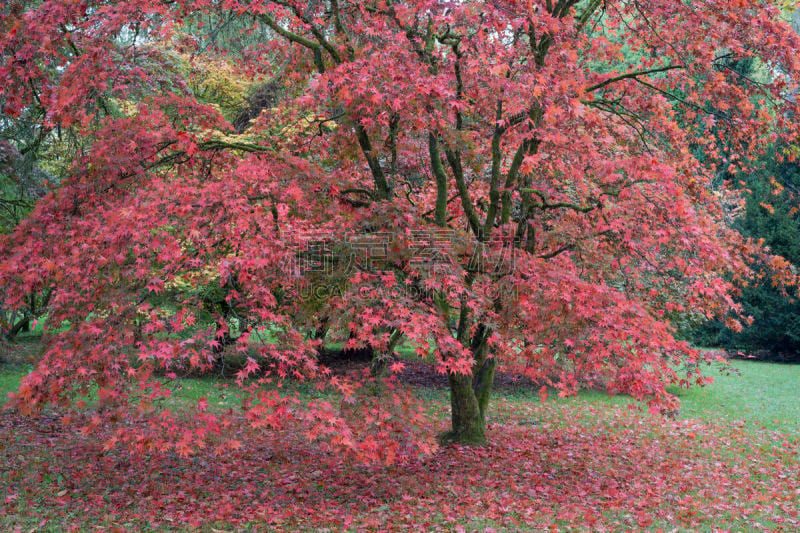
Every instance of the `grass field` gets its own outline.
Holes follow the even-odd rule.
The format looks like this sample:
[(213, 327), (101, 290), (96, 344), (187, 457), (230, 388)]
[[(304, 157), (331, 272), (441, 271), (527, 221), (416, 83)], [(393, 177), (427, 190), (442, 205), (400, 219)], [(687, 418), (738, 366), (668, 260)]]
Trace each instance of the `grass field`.
[[(686, 389), (671, 388), (671, 392), (681, 399), (680, 418), (699, 418), (713, 420), (744, 421), (759, 427), (796, 433), (800, 432), (800, 365), (792, 365), (734, 359), (730, 364), (738, 373), (723, 372), (717, 367), (705, 371), (715, 380), (711, 385)], [(580, 399), (594, 403), (631, 403), (628, 398), (609, 398), (606, 394), (598, 392), (585, 392), (580, 394)]]
[[(740, 360), (733, 360), (731, 365), (735, 372), (722, 372), (718, 366), (705, 370), (715, 380), (711, 385), (686, 389), (672, 388), (671, 392), (681, 399), (680, 418), (698, 418), (714, 420), (744, 421), (760, 428), (790, 432), (800, 432), (800, 365), (796, 365)], [(201, 397), (206, 397), (212, 405), (233, 405), (237, 402), (235, 396), (219, 386), (227, 381), (210, 378), (185, 378), (175, 389), (174, 402), (192, 404)], [(582, 391), (577, 398), (555, 399), (549, 401), (563, 404), (580, 403), (617, 406), (638, 404), (626, 396), (612, 397), (601, 391)], [(4, 398), (17, 387), (20, 380), (31, 368), (25, 365), (0, 365), (0, 397)], [(515, 403), (540, 402), (537, 391), (521, 388), (509, 391), (495, 392), (495, 398), (500, 397)], [(446, 391), (436, 389), (419, 393), (446, 402)]]
[[(186, 460), (169, 454), (151, 459), (131, 458), (120, 452), (103, 453), (92, 438), (52, 430), (52, 422), (30, 421), (5, 412), (0, 423), (0, 487), (0, 530), (51, 531), (101, 529), (234, 531), (239, 530), (510, 530), (551, 527), (568, 530), (712, 530), (797, 530), (800, 495), (800, 366), (733, 360), (734, 374), (710, 373), (716, 380), (707, 387), (676, 391), (683, 405), (675, 421), (627, 408), (633, 401), (596, 392), (541, 403), (536, 391), (519, 388), (496, 393), (490, 412), (490, 445), (482, 449), (447, 448), (424, 460), (389, 466), (351, 465), (289, 433), (251, 435), (243, 450), (222, 456), (204, 453)], [(213, 407), (235, 406), (236, 396), (217, 379), (180, 379), (170, 406), (179, 409), (205, 396)], [(5, 398), (29, 368), (22, 364), (0, 365), (0, 392)], [(428, 388), (417, 391), (439, 410), (442, 429), (446, 426), (447, 391)]]

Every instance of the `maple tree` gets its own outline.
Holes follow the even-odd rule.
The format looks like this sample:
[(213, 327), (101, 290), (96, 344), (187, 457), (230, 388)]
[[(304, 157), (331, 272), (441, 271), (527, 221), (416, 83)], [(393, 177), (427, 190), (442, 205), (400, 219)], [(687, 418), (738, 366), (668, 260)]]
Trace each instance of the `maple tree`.
[[(433, 358), (450, 385), (452, 429), (444, 438), (465, 443), (484, 443), (486, 415), (496, 364), (567, 394), (585, 384), (648, 400), (654, 409), (675, 407), (666, 385), (707, 382), (694, 364), (701, 354), (675, 337), (670, 320), (681, 313), (723, 314), (734, 308), (731, 279), (748, 275), (747, 258), (763, 253), (728, 227), (740, 203), (733, 189), (711, 186), (719, 164), (731, 174), (748, 170), (738, 153), (757, 153), (779, 138), (792, 142), (797, 134), (793, 80), (798, 80), (800, 41), (769, 1), (716, 0), (690, 4), (667, 1), (377, 1), (151, 0), (14, 2), (4, 7), (0, 92), (11, 120), (34, 107), (42, 110), (41, 135), (68, 127), (85, 141), (70, 171), (2, 244), (1, 280), (7, 307), (20, 307), (28, 295), (47, 291), (47, 348), (35, 371), (24, 380), (13, 400), (26, 413), (50, 403), (77, 405), (95, 388), (100, 406), (87, 431), (108, 419), (143, 420), (121, 425), (107, 442), (190, 453), (226, 427), (226, 417), (199, 401), (193, 421), (153, 406), (170, 391), (164, 380), (215, 365), (220, 345), (231, 341), (247, 360), (238, 374), (246, 417), (257, 428), (306, 423), (308, 435), (363, 458), (391, 461), (400, 453), (430, 449), (424, 405), (398, 384), (402, 361), (386, 364), (400, 341)], [(268, 107), (233, 129), (230, 109), (192, 86), (242, 98), (241, 88), (229, 91), (225, 80), (275, 88)], [(339, 340), (349, 349), (368, 348), (378, 364), (365, 376), (334, 376), (319, 359), (324, 343)], [(306, 378), (340, 393), (342, 403), (302, 399), (274, 385)], [(247, 45), (236, 48), (198, 35), (206, 20), (219, 25), (235, 20)], [(755, 58), (770, 74), (763, 80), (743, 80), (725, 66), (730, 58)], [(786, 283), (793, 281), (784, 261), (768, 259)], [(216, 77), (206, 74), (216, 60), (228, 65)]]

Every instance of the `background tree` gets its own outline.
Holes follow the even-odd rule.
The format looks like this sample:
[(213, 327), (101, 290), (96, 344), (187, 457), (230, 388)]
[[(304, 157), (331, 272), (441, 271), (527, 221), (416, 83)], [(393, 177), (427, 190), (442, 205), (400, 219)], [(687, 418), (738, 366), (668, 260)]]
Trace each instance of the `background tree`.
[[(773, 282), (772, 262), (762, 260), (755, 263), (753, 268), (757, 275), (743, 286), (737, 300), (741, 302), (744, 315), (751, 318), (740, 330), (727, 328), (723, 320), (713, 320), (702, 325), (693, 335), (696, 342), (709, 346), (720, 346), (730, 351), (742, 350), (757, 358), (796, 361), (800, 352), (800, 307), (793, 291)], [(800, 261), (800, 227), (797, 208), (800, 179), (790, 148), (772, 147), (739, 184), (743, 188), (746, 201), (743, 215), (733, 226), (747, 237), (760, 240), (775, 254), (795, 265)]]
[[(71, 158), (74, 146), (68, 135), (63, 135), (60, 129), (56, 131), (44, 124), (46, 110), (37, 102), (31, 102), (29, 106), (17, 116), (11, 117), (4, 115), (0, 119), (0, 234), (10, 233), (30, 212), (38, 199), (45, 194), (47, 182), (57, 182), (65, 170), (65, 159)], [(20, 333), (29, 329), (31, 322), (41, 311), (47, 302), (49, 291), (31, 293), (26, 296), (24, 305), (16, 309), (6, 309), (0, 300), (0, 342), (13, 339)], [(0, 23), (0, 32), (10, 30), (13, 16), (21, 13), (24, 3), (12, 2), (0, 8), (3, 17)], [(4, 110), (7, 106), (4, 99), (0, 97), (0, 105)], [(0, 289), (0, 298), (3, 293)]]
[[(731, 155), (745, 160), (744, 171), (732, 175), (724, 165), (718, 171), (719, 180), (727, 180), (734, 186), (742, 189), (744, 202), (742, 215), (731, 224), (746, 237), (761, 241), (775, 254), (796, 265), (800, 259), (798, 247), (797, 194), (798, 179), (795, 149), (779, 143), (771, 145), (765, 153), (752, 155), (746, 152)], [(704, 322), (690, 334), (691, 338), (701, 345), (722, 347), (730, 351), (744, 350), (751, 356), (767, 359), (797, 360), (800, 338), (798, 330), (799, 307), (794, 292), (774, 282), (772, 262), (759, 259), (752, 265), (755, 275), (740, 286), (737, 301), (742, 304), (743, 313), (748, 319), (741, 329), (727, 327), (725, 321), (717, 319)], [(723, 71), (738, 78), (740, 84), (758, 85), (771, 76), (770, 68), (780, 70), (780, 65), (762, 65), (753, 58), (742, 60), (732, 58), (722, 65)], [(799, 18), (794, 3), (784, 3), (784, 18), (792, 21), (796, 32)], [(794, 94), (786, 94), (787, 98), (794, 98)]]

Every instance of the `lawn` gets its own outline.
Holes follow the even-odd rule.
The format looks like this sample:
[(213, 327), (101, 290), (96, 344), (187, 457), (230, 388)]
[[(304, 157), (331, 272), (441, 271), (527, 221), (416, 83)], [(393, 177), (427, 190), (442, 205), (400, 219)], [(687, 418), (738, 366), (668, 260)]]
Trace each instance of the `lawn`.
[[(718, 366), (704, 370), (715, 380), (711, 385), (686, 389), (673, 388), (669, 390), (681, 399), (679, 419), (697, 418), (709, 420), (743, 421), (749, 425), (764, 429), (779, 430), (796, 434), (800, 433), (800, 365), (795, 365), (743, 360), (732, 360), (731, 365), (734, 372), (727, 371)], [(595, 404), (634, 404), (628, 397), (609, 398), (607, 393), (588, 391), (580, 393), (580, 399), (568, 401), (585, 401)]]
[[(0, 529), (59, 531), (66, 529), (171, 530), (233, 531), (238, 529), (365, 530), (505, 530), (540, 528), (612, 530), (669, 529), (797, 530), (800, 504), (800, 367), (747, 361), (733, 361), (734, 375), (716, 375), (713, 385), (678, 392), (683, 404), (676, 421), (628, 408), (634, 404), (626, 398), (585, 391), (577, 397), (540, 402), (535, 390), (504, 389), (496, 394), (490, 412), (490, 444), (483, 448), (447, 447), (429, 457), (388, 466), (357, 465), (306, 442), (299, 431), (256, 432), (235, 423), (228, 431), (240, 433), (244, 447), (221, 454), (209, 448), (186, 460), (167, 453), (138, 458), (118, 449), (105, 453), (96, 442), (104, 435), (85, 436), (60, 426), (52, 415), (33, 422), (6, 411), (0, 418)], [(211, 406), (227, 407), (236, 404), (235, 395), (218, 379), (183, 379), (170, 402), (179, 408), (205, 396)], [(26, 371), (24, 365), (0, 365), (0, 391), (5, 397)], [(418, 389), (440, 413), (442, 429), (446, 426), (447, 400), (445, 389)]]

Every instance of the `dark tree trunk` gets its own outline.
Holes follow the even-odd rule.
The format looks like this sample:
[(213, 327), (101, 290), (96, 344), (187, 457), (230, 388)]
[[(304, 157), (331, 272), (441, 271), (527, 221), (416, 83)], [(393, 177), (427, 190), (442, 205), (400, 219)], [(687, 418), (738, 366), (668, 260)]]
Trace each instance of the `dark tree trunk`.
[(29, 316), (23, 316), (18, 322), (12, 323), (11, 327), (5, 332), (6, 339), (10, 341), (14, 340), (17, 335), (22, 332), (30, 331), (30, 324), (31, 320)]
[(403, 337), (403, 334), (400, 329), (395, 329), (390, 336), (386, 348), (374, 352), (370, 366), (372, 375), (375, 377), (382, 378), (387, 375), (389, 362), (393, 359), (395, 348)]
[(450, 431), (442, 435), (441, 439), (446, 442), (453, 442), (470, 445), (481, 445), (486, 443), (486, 414), (491, 393), (495, 370), (495, 360), (489, 356), (487, 343), (488, 331), (484, 326), (480, 326), (473, 342), (472, 349), (475, 361), (472, 375), (449, 374), (452, 426)]
[(479, 445), (486, 443), (485, 426), (485, 420), (481, 412), (477, 397), (473, 389), (471, 376), (449, 374), (452, 416), (452, 429), (444, 435), (441, 440), (471, 445)]
[(8, 340), (11, 341), (20, 333), (30, 331), (32, 321), (47, 304), (52, 293), (46, 290), (41, 297), (41, 302), (37, 302), (37, 294), (33, 294), (29, 295), (27, 308), (20, 313), (16, 311), (12, 312), (9, 319), (8, 329), (1, 334)]

